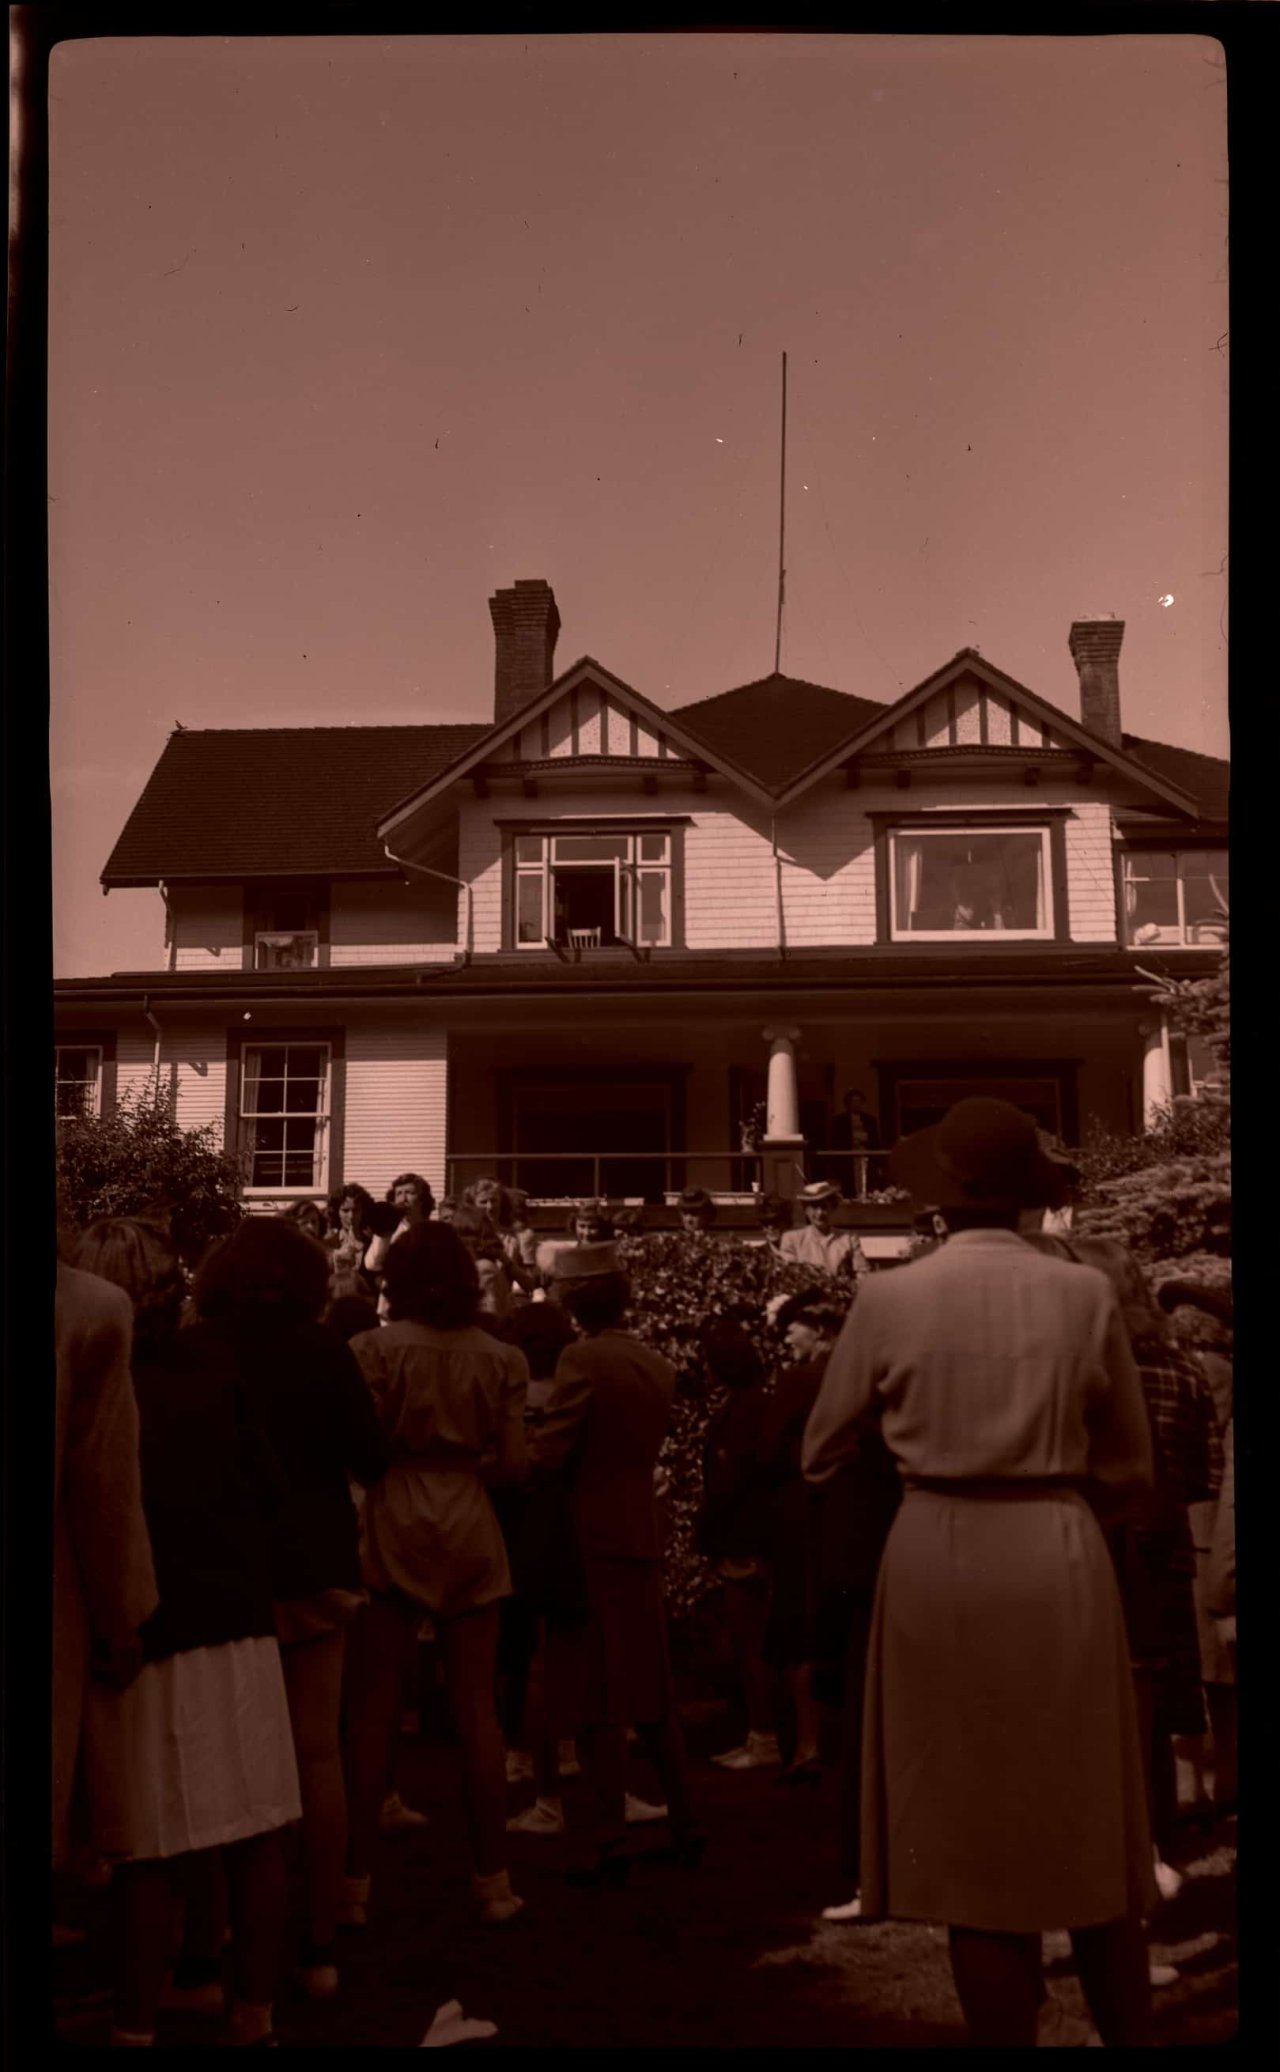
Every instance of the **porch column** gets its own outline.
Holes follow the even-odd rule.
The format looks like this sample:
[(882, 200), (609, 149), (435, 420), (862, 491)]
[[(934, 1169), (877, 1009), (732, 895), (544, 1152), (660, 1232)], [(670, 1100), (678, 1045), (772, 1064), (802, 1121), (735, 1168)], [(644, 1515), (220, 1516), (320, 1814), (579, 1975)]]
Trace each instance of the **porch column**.
[(800, 1164), (805, 1144), (799, 1125), (799, 1103), (795, 1047), (801, 1032), (796, 1028), (769, 1029), (762, 1032), (770, 1047), (767, 1078), (766, 1123), (763, 1147), (764, 1182), (766, 1191), (792, 1199), (801, 1184)]
[(1173, 1086), (1168, 1026), (1164, 1016), (1140, 1025), (1144, 1041), (1142, 1076), (1143, 1127), (1149, 1130), (1155, 1125), (1160, 1112), (1170, 1106)]

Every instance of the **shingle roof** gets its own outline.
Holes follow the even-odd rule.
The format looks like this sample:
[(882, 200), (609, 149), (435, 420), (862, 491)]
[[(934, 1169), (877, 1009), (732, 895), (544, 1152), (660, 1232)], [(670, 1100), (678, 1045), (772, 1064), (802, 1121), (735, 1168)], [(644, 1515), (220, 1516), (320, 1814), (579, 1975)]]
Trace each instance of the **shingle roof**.
[(183, 730), (172, 734), (102, 873), (103, 884), (121, 886), (206, 876), (338, 874), (391, 870), (375, 831), (380, 819), (408, 790), (428, 781), (488, 730), (484, 724), (415, 726)]
[(758, 680), (676, 709), (674, 714), (689, 729), (771, 790), (779, 792), (824, 754), (887, 709), (883, 703), (775, 672)]
[(1230, 766), (1228, 762), (1179, 747), (1125, 734), (1122, 738), (1125, 751), (1157, 775), (1180, 787), (1197, 801), (1201, 819), (1211, 823), (1225, 824), (1229, 817)]

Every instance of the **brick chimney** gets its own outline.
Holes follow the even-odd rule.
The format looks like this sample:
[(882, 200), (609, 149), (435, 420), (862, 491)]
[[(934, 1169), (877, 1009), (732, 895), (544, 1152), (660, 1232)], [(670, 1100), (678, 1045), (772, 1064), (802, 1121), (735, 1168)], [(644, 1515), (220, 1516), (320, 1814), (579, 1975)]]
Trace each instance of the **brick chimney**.
[(553, 658), (561, 622), (552, 589), (544, 579), (517, 580), (512, 588), (497, 591), (488, 603), (496, 641), (494, 724), (500, 724), (514, 715), (547, 687), (554, 675)]
[(1117, 748), (1122, 746), (1118, 659), (1125, 629), (1124, 623), (1111, 614), (1099, 614), (1075, 620), (1070, 629), (1069, 646), (1079, 676), (1082, 723), (1091, 731)]

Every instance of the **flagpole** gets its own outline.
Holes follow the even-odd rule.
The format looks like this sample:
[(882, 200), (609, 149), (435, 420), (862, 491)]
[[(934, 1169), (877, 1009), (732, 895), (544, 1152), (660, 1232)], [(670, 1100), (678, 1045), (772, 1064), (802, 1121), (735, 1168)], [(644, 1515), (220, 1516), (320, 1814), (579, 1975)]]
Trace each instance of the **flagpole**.
[(785, 350), (782, 355), (781, 469), (780, 498), (778, 595), (774, 673), (780, 673), (780, 665), (785, 576), (786, 440), (787, 398), (787, 356)]

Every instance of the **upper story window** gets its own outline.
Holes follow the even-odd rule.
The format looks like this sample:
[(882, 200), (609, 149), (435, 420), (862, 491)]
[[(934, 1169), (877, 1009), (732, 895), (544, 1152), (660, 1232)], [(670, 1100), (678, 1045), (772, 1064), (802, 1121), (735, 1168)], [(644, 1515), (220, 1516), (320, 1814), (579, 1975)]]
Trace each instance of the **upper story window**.
[(523, 949), (544, 948), (548, 941), (567, 947), (604, 947), (621, 943), (653, 947), (671, 946), (674, 938), (673, 836), (667, 828), (602, 833), (536, 832), (516, 834), (513, 844), (514, 884), (514, 945)]
[(331, 1056), (329, 1044), (286, 1043), (245, 1046), (241, 1084), (241, 1116), (249, 1164), (246, 1184), (249, 1188), (279, 1191), (298, 1189), (321, 1191), (327, 1186), (327, 1141), (330, 1112)]
[(244, 923), (244, 960), (247, 969), (282, 972), (311, 969), (328, 962), (329, 926), (328, 887), (316, 885), (261, 884), (250, 888), (246, 901)]
[(959, 936), (998, 934), (1005, 939), (1042, 939), (1054, 937), (1056, 923), (1050, 826), (1029, 822), (1024, 825), (898, 827), (888, 831), (888, 862), (891, 940), (944, 941)]
[(1123, 905), (1126, 943), (1137, 948), (1151, 945), (1200, 946), (1220, 944), (1226, 940), (1229, 882), (1226, 850), (1131, 850), (1123, 855)]
[(259, 970), (280, 971), (314, 968), (317, 962), (318, 940), (317, 930), (286, 930), (254, 931), (254, 968)]
[(96, 1117), (101, 1113), (102, 1051), (100, 1046), (58, 1046), (55, 1050), (55, 1114), (60, 1119), (79, 1117)]

